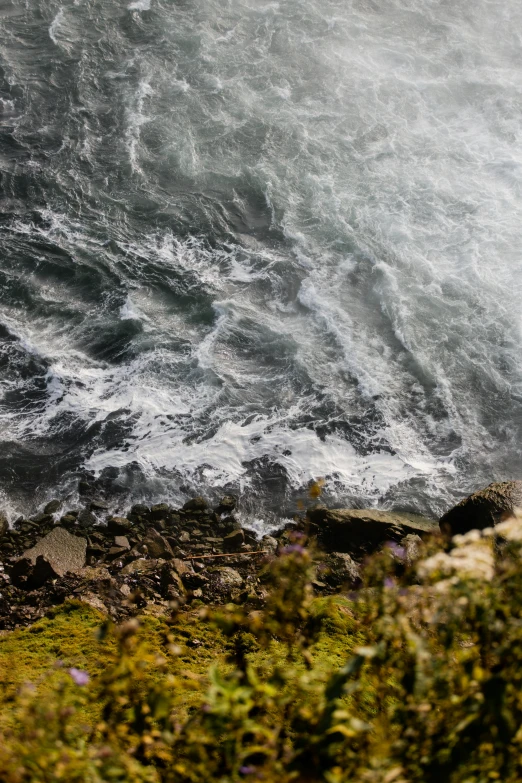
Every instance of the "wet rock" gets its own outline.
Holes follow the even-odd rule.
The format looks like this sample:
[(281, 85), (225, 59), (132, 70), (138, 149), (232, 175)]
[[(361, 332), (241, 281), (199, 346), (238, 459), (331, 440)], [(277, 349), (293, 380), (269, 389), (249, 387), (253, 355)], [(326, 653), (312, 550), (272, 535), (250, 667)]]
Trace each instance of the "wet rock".
[(78, 514), (77, 521), (80, 526), (85, 528), (94, 526), (97, 522), (96, 518), (92, 512), (86, 509), (84, 509)]
[(148, 515), (150, 511), (149, 507), (143, 504), (134, 504), (131, 509), (130, 514), (136, 517), (139, 517)]
[(58, 499), (53, 499), (47, 503), (44, 509), (44, 515), (52, 515), (58, 512), (62, 505), (62, 501)]
[(153, 520), (159, 520), (164, 519), (169, 516), (170, 512), (170, 507), (166, 504), (153, 505), (150, 511), (150, 515)]
[(94, 499), (90, 504), (90, 510), (94, 512), (101, 512), (109, 510), (109, 506), (106, 502), (99, 499)]
[(240, 550), (245, 541), (245, 535), (243, 530), (240, 528), (228, 534), (223, 540), (223, 548), (225, 552), (235, 552)]
[(125, 536), (116, 536), (114, 540), (114, 546), (122, 548), (128, 550), (130, 550), (131, 547), (128, 538)]
[(509, 481), (491, 484), (487, 487), (472, 494), (442, 516), (439, 523), (441, 531), (447, 535), (461, 534), (473, 529), (482, 529), (493, 526), (501, 520), (504, 514), (509, 515), (518, 507), (522, 507), (522, 481)]
[(233, 495), (225, 495), (221, 500), (214, 510), (218, 515), (228, 514), (229, 515), (233, 512), (236, 507), (237, 503), (237, 498)]
[(150, 529), (143, 543), (146, 545), (148, 553), (152, 558), (173, 559), (174, 554), (170, 545), (164, 537), (154, 529)]
[(81, 480), (78, 486), (78, 490), (80, 495), (87, 495), (93, 493), (95, 490), (95, 486), (91, 483), (85, 480)]
[(207, 511), (209, 508), (208, 502), (202, 497), (197, 497), (188, 501), (183, 505), (182, 510), (186, 512), (198, 512)]
[(124, 535), (128, 533), (132, 530), (132, 522), (128, 519), (124, 517), (112, 517), (108, 520), (107, 527), (107, 532), (111, 534), (118, 535)]
[(9, 529), (9, 524), (7, 518), (4, 514), (0, 512), (0, 539), (4, 538), (7, 533)]
[(32, 548), (23, 553), (23, 557), (35, 564), (38, 557), (42, 556), (52, 567), (58, 576), (63, 576), (66, 572), (77, 573), (85, 566), (87, 543), (86, 539), (72, 535), (62, 527), (55, 527), (49, 534), (42, 539)]
[(179, 538), (180, 542), (185, 543), (186, 543), (190, 542), (191, 538), (189, 533), (187, 532), (189, 531), (183, 531), (180, 536)]
[(321, 546), (328, 551), (343, 552), (359, 557), (377, 550), (388, 540), (399, 542), (406, 535), (412, 533), (423, 535), (437, 531), (436, 522), (414, 514), (405, 514), (368, 509), (330, 510), (324, 508), (318, 508), (308, 511), (312, 531), (316, 534)]

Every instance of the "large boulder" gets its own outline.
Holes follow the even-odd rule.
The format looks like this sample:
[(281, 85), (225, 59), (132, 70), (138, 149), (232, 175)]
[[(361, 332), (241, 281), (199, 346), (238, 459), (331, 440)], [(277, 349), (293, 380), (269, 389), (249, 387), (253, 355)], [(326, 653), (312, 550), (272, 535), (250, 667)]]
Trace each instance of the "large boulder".
[(50, 533), (43, 538), (32, 548), (23, 553), (23, 557), (29, 560), (35, 565), (37, 560), (40, 555), (47, 561), (58, 576), (63, 576), (66, 572), (79, 573), (85, 565), (87, 545), (86, 539), (73, 535), (61, 527), (55, 527)]
[(463, 500), (441, 517), (439, 524), (442, 532), (447, 535), (461, 534), (473, 529), (482, 529), (493, 526), (505, 515), (509, 515), (518, 507), (522, 507), (522, 481), (494, 482), (484, 489), (478, 491)]
[(332, 510), (320, 507), (308, 511), (312, 532), (317, 535), (319, 544), (328, 552), (344, 552), (359, 558), (377, 550), (387, 541), (395, 541), (399, 543), (407, 534), (417, 534), (421, 536), (437, 531), (438, 527), (436, 522), (415, 514), (390, 512), (373, 509), (354, 509)]

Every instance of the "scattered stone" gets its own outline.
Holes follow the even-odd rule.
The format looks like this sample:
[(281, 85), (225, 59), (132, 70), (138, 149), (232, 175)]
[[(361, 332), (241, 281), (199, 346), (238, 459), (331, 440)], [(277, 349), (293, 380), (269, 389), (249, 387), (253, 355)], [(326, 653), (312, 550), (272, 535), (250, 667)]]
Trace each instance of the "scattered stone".
[(134, 516), (138, 517), (148, 515), (150, 510), (149, 507), (143, 504), (136, 504), (132, 506), (130, 513)]
[(185, 542), (190, 542), (191, 538), (189, 533), (187, 532), (189, 531), (183, 531), (180, 536), (179, 538), (180, 542), (187, 543)]
[(35, 565), (38, 557), (42, 556), (52, 567), (58, 576), (63, 576), (66, 572), (77, 573), (85, 566), (87, 543), (85, 539), (72, 535), (62, 527), (55, 527), (49, 534), (42, 539), (32, 548), (23, 553), (23, 557), (28, 559)]
[(388, 540), (399, 542), (406, 534), (415, 533), (421, 535), (435, 532), (437, 528), (436, 522), (414, 514), (406, 514), (370, 509), (329, 510), (325, 508), (317, 508), (307, 512), (312, 529), (316, 534), (321, 546), (328, 551), (345, 552), (359, 557), (377, 550)]
[(109, 548), (108, 552), (105, 555), (105, 559), (107, 562), (111, 562), (126, 555), (129, 550), (125, 547), (114, 546)]
[(442, 516), (439, 523), (441, 531), (446, 535), (461, 534), (473, 529), (482, 529), (493, 526), (499, 522), (504, 515), (510, 516), (516, 507), (522, 507), (522, 481), (507, 481), (509, 482), (493, 483), (484, 489), (478, 491), (466, 498)]
[(188, 562), (175, 558), (171, 562), (172, 568), (176, 570), (180, 577), (187, 573), (192, 573), (193, 571), (192, 565)]
[(153, 558), (172, 559), (174, 554), (170, 545), (164, 537), (154, 529), (150, 529), (147, 534), (144, 543), (147, 547), (148, 554)]
[(130, 596), (132, 591), (129, 585), (125, 583), (119, 587), (121, 593), (126, 597)]
[(237, 498), (233, 495), (225, 495), (221, 500), (214, 510), (218, 515), (227, 514), (231, 514), (236, 507), (237, 503)]
[(115, 536), (114, 541), (114, 545), (117, 547), (123, 548), (129, 550), (130, 550), (131, 547), (128, 538), (125, 536)]
[(190, 500), (185, 503), (182, 510), (186, 512), (199, 512), (208, 510), (209, 508), (208, 502), (202, 497), (197, 497)]
[(132, 528), (132, 522), (128, 519), (124, 517), (111, 517), (108, 521), (107, 525), (107, 529), (108, 533), (118, 535), (124, 535), (128, 533)]
[(6, 535), (9, 530), (9, 524), (7, 518), (4, 514), (0, 512), (0, 539), (1, 539)]
[(241, 549), (241, 547), (245, 542), (245, 535), (243, 530), (240, 528), (225, 536), (223, 540), (223, 548), (225, 552), (235, 552)]
[(162, 565), (164, 565), (165, 561), (161, 561), (141, 558), (139, 558), (129, 563), (122, 568), (120, 572), (123, 575), (132, 575), (142, 573), (158, 572)]
[(58, 499), (53, 499), (47, 503), (44, 509), (44, 515), (52, 515), (58, 512), (62, 505), (62, 501)]

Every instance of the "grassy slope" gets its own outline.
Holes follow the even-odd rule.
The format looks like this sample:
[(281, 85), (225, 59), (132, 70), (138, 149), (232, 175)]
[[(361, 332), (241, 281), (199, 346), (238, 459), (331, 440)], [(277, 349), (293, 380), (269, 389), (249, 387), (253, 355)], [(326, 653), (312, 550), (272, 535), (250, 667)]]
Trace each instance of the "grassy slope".
[[(30, 627), (7, 633), (0, 637), (0, 719), (8, 719), (11, 699), (23, 684), (30, 682), (43, 694), (64, 678), (64, 668), (75, 667), (86, 671), (92, 676), (99, 674), (114, 654), (115, 642), (111, 635), (102, 640), (98, 638), (98, 630), (105, 619), (98, 611), (80, 602), (72, 601), (54, 610), (46, 617)], [(144, 616), (141, 620), (140, 634), (143, 651), (164, 656), (183, 678), (188, 687), (179, 693), (179, 705), (183, 713), (201, 698), (199, 691), (190, 687), (195, 678), (204, 677), (214, 663), (226, 668), (227, 641), (216, 629), (202, 621), (196, 611), (182, 613), (174, 625), (170, 626), (160, 617)], [(331, 608), (322, 633), (312, 653), (325, 674), (343, 665), (354, 646), (364, 641), (359, 635), (347, 601), (339, 598)], [(283, 646), (274, 641), (270, 652), (252, 652), (252, 662), (258, 663), (285, 658)], [(178, 658), (173, 659), (168, 652), (172, 639), (183, 650)], [(82, 717), (90, 722), (96, 716), (96, 703), (87, 708)], [(324, 600), (318, 599), (316, 603), (317, 612), (324, 608)]]

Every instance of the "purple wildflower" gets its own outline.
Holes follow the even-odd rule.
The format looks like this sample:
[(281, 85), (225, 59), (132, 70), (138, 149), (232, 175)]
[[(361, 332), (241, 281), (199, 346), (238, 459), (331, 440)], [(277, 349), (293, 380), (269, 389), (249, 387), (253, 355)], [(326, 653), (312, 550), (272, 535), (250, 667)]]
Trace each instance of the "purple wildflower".
[(391, 541), (386, 543), (386, 545), (397, 558), (403, 561), (406, 555), (406, 549), (395, 542)]
[(253, 774), (257, 771), (255, 767), (253, 766), (241, 766), (239, 770), (240, 774), (245, 775), (249, 775)]
[(301, 554), (305, 551), (304, 547), (298, 544), (293, 544), (285, 547), (284, 546), (283, 553), (286, 554), (297, 553)]
[(80, 686), (84, 686), (88, 684), (90, 680), (89, 675), (85, 672), (73, 667), (69, 669), (69, 673), (76, 685)]
[(384, 584), (385, 588), (391, 589), (395, 587), (395, 580), (391, 577), (386, 577), (384, 581)]

